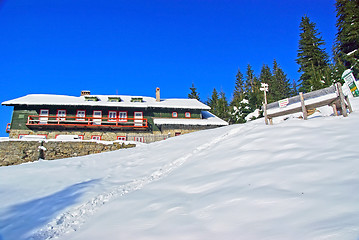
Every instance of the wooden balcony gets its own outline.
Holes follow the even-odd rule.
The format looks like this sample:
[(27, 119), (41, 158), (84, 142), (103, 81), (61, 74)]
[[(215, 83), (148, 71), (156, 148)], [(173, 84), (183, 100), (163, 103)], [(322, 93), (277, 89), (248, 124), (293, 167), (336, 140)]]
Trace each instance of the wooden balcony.
[(51, 116), (29, 115), (26, 125), (30, 128), (47, 129), (54, 128), (59, 129), (70, 128), (74, 128), (78, 129), (81, 128), (104, 129), (131, 129), (146, 130), (148, 127), (148, 122), (146, 118), (114, 118), (84, 117), (80, 117), (66, 116), (62, 117), (56, 116)]

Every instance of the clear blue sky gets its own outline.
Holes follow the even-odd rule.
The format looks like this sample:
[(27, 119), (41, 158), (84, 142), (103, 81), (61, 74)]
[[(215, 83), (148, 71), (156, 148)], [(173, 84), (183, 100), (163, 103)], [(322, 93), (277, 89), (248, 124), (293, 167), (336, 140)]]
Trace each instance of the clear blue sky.
[[(302, 16), (306, 14), (315, 22), (326, 43), (327, 52), (331, 53), (332, 43), (336, 33), (334, 0), (128, 0), (4, 0), (0, 0), (0, 102), (30, 94), (41, 93), (71, 95), (78, 96), (81, 90), (90, 90), (94, 94), (115, 94), (155, 96), (155, 87), (161, 87), (161, 98), (186, 98), (192, 83), (197, 87), (201, 100), (206, 101), (213, 89), (223, 90), (230, 100), (233, 91), (236, 72), (239, 67), (244, 74), (248, 62), (252, 66), (258, 76), (263, 63), (272, 65), (274, 57), (291, 80), (299, 80), (298, 67), (295, 62), (299, 38), (299, 24)], [(0, 106), (0, 136), (6, 136), (5, 126), (11, 119), (12, 107)]]

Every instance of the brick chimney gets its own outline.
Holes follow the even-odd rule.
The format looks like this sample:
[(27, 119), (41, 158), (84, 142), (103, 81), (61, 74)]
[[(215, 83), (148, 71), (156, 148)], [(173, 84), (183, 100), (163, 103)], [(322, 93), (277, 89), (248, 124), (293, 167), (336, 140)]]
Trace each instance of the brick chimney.
[(159, 102), (160, 102), (160, 88), (157, 87), (156, 90), (156, 101)]
[(88, 90), (82, 90), (81, 92), (81, 96), (83, 96), (90, 95), (90, 91)]

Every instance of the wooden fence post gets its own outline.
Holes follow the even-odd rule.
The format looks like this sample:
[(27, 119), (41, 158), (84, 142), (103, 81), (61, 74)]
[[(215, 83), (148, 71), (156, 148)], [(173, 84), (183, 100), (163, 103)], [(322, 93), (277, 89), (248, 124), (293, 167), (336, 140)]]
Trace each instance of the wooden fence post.
[(335, 116), (338, 116), (337, 107), (336, 109), (336, 105), (337, 104), (333, 103), (332, 104), (333, 111)]
[(344, 95), (342, 91), (341, 83), (338, 82), (337, 85), (338, 92), (339, 94), (340, 102), (341, 106), (342, 114), (344, 117), (347, 117), (347, 110), (345, 102)]
[(303, 117), (304, 120), (307, 120), (307, 114), (308, 116), (307, 111), (305, 104), (303, 94), (302, 92), (299, 92), (300, 97), (301, 101), (301, 105), (302, 109)]
[(345, 96), (345, 99), (348, 106), (349, 112), (350, 113), (352, 113), (353, 109), (352, 111), (352, 107), (350, 103), (349, 98), (348, 96)]

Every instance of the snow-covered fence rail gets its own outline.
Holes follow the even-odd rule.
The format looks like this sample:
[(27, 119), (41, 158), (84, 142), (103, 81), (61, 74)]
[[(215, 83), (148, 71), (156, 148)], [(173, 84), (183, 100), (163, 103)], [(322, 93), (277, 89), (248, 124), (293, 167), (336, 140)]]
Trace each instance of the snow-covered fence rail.
[(301, 93), (297, 96), (285, 99), (280, 100), (276, 102), (268, 104), (266, 107), (262, 107), (268, 111), (264, 114), (267, 123), (269, 119), (270, 124), (272, 124), (272, 119), (275, 117), (301, 112), (303, 113), (303, 119), (307, 120), (307, 109), (311, 109), (327, 105), (333, 106), (334, 115), (338, 115), (338, 112), (342, 113), (346, 118), (347, 114), (347, 107), (350, 113), (352, 111), (350, 103), (348, 97), (343, 95), (341, 84), (337, 83), (330, 87), (311, 92), (305, 94)]

